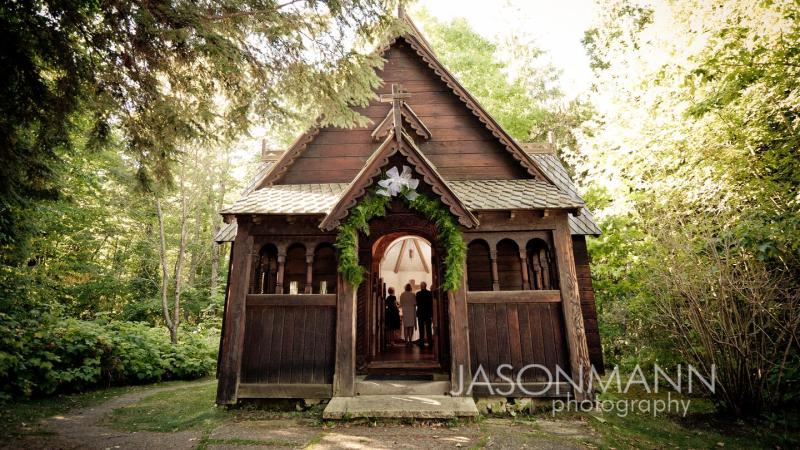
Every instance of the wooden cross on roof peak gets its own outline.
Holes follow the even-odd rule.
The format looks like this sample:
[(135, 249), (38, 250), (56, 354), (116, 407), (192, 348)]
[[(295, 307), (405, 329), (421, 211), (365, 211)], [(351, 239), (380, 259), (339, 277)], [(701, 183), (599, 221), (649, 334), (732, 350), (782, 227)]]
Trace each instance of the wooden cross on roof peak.
[(381, 103), (392, 103), (393, 119), (395, 136), (398, 143), (400, 142), (402, 135), (402, 113), (401, 109), (404, 101), (404, 99), (410, 98), (410, 94), (402, 90), (402, 86), (399, 84), (392, 84), (392, 94), (381, 94), (379, 98)]

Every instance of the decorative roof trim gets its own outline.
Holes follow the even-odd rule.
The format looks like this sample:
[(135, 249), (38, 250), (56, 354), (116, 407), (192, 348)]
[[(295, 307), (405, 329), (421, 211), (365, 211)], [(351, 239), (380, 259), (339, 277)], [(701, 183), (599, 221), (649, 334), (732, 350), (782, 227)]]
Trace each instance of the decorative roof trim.
[(319, 120), (316, 120), (314, 126), (297, 138), (293, 144), (289, 147), (264, 176), (257, 185), (256, 189), (272, 184), (283, 176), (288, 170), (294, 162), (304, 151), (309, 144), (314, 140), (321, 130), (319, 126)]
[(389, 158), (398, 152), (405, 156), (417, 172), (421, 174), (424, 180), (458, 219), (459, 223), (468, 228), (472, 228), (480, 224), (478, 220), (455, 194), (443, 179), (430, 161), (421, 153), (407, 133), (403, 132), (401, 142), (395, 141), (395, 134), (391, 134), (375, 151), (344, 193), (337, 204), (332, 207), (328, 214), (319, 225), (322, 230), (328, 231), (338, 226), (348, 214), (350, 210), (366, 192), (367, 188), (373, 184), (373, 180), (381, 173), (381, 169), (389, 163)]
[[(432, 134), (424, 123), (407, 103), (403, 102), (400, 109), (402, 117), (405, 121), (414, 131), (420, 137), (427, 140), (431, 138)], [(393, 115), (393, 110), (389, 109), (387, 115), (375, 129), (372, 134), (374, 140), (379, 141), (385, 138), (388, 134), (392, 132), (394, 128)]]
[[(553, 181), (537, 164), (479, 103), (457, 80), (454, 75), (447, 70), (435, 55), (427, 41), (405, 12), (401, 17), (407, 27), (408, 31), (389, 39), (377, 50), (377, 54), (382, 55), (399, 39), (404, 39), (423, 60), (479, 120), (486, 128), (511, 154), (531, 176), (540, 178), (556, 185)], [(274, 183), (282, 177), (320, 131), (320, 121), (318, 117), (314, 126), (296, 140), (263, 178), (257, 188)]]
[(399, 39), (403, 38), (451, 90), (492, 134), (527, 171), (531, 175), (554, 183), (516, 142), (457, 80), (454, 75), (447, 70), (434, 54), (411, 20), (407, 16), (403, 16), (413, 31), (390, 40), (388, 44), (381, 51), (385, 51)]

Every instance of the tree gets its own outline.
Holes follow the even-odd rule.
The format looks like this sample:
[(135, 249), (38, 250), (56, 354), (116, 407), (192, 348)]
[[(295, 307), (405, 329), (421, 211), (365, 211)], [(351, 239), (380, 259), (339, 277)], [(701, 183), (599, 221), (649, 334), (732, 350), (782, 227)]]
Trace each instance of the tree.
[[(613, 298), (598, 296), (598, 309), (632, 310), (631, 298), (645, 299), (658, 314), (637, 317), (655, 334), (667, 334), (678, 341), (651, 343), (688, 360), (707, 366), (717, 363), (730, 388), (716, 392), (722, 407), (738, 414), (757, 414), (767, 401), (791, 401), (798, 365), (797, 323), (793, 314), (800, 277), (800, 163), (797, 132), (800, 59), (800, 10), (794, 2), (728, 2), (723, 6), (706, 2), (661, 3), (648, 6), (632, 1), (608, 1), (602, 9), (604, 16), (599, 27), (587, 32), (585, 40), (598, 79), (593, 100), (597, 113), (592, 132), (581, 141), (578, 171), (595, 190), (605, 191), (612, 201), (599, 212), (604, 226), (626, 216), (645, 244), (636, 251), (638, 270), (648, 274), (630, 287), (639, 294)], [(626, 269), (620, 266), (596, 269), (600, 275)], [(621, 247), (607, 250), (620, 256), (628, 250)], [(749, 317), (757, 322), (740, 322), (739, 317)]]
[(209, 2), (112, 0), (93, 2), (73, 2), (58, 0), (28, 0), (0, 4), (0, 34), (5, 44), (0, 52), (3, 69), (0, 81), (0, 237), (4, 263), (17, 263), (25, 259), (26, 245), (33, 230), (23, 217), (36, 200), (54, 198), (59, 194), (58, 169), (66, 163), (59, 155), (71, 155), (79, 145), (91, 148), (108, 143), (113, 133), (118, 131), (122, 146), (135, 161), (139, 182), (149, 190), (154, 182), (171, 183), (172, 167), (182, 146), (191, 140), (227, 139), (247, 131), (254, 122), (271, 126), (284, 126), (302, 116), (321, 114), (325, 123), (350, 124), (358, 118), (346, 105), (366, 102), (377, 80), (372, 69), (379, 64), (379, 58), (355, 52), (351, 43), (375, 39), (392, 24), (390, 9), (380, 0), (285, 1), (215, 0)]
[[(557, 76), (557, 71), (551, 66), (542, 61), (543, 52), (531, 42), (510, 41), (501, 45), (481, 36), (471, 28), (465, 19), (456, 19), (445, 24), (431, 17), (422, 15), (426, 35), (440, 60), (514, 138), (521, 140), (531, 140), (530, 131), (534, 124), (543, 123), (550, 115), (550, 107), (554, 97), (560, 94), (548, 87), (553, 78)], [(519, 64), (512, 79), (510, 59), (518, 59)], [(540, 70), (531, 71), (529, 67), (535, 64)]]

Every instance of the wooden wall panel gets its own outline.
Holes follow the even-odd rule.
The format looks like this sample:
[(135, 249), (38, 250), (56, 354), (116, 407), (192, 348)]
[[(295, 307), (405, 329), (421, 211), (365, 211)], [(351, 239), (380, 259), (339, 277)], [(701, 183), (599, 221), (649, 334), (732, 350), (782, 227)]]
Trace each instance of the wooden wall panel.
[(335, 306), (273, 306), (247, 305), (245, 335), (242, 364), (241, 382), (252, 384), (332, 384), (335, 354), (333, 348), (335, 337)]
[(511, 290), (519, 290), (523, 289), (520, 254), (518, 245), (512, 240), (508, 239), (504, 239), (497, 244), (497, 261), (500, 290), (508, 291)]
[(468, 287), (468, 291), (492, 291), (492, 276), (490, 254), (490, 250), (488, 245), (485, 241), (477, 240), (469, 244), (467, 255), (467, 267), (466, 271)]
[(578, 278), (579, 291), (582, 313), (584, 320), (584, 325), (591, 364), (595, 367), (598, 372), (603, 373), (603, 357), (599, 329), (597, 319), (597, 314), (590, 267), (590, 260), (586, 243), (585, 236), (579, 235), (572, 236), (575, 259), (576, 270)]
[[(378, 75), (385, 81), (376, 93), (390, 93), (392, 83), (400, 83), (411, 95), (407, 102), (432, 132), (432, 140), (418, 142), (422, 152), (429, 157), (444, 178), (452, 180), (477, 179), (503, 179), (528, 178), (527, 173), (474, 115), (425, 63), (401, 39), (383, 56), (388, 60)], [(328, 127), (322, 129), (279, 182), (287, 184), (313, 183), (350, 182), (379, 144), (371, 139), (371, 131), (388, 113), (390, 106), (373, 99), (368, 106), (355, 109), (372, 120), (372, 124), (350, 129)]]
[[(497, 375), (497, 367), (501, 364), (512, 364), (513, 370), (503, 372), (515, 379), (520, 369), (527, 365), (539, 364), (547, 368), (555, 376), (557, 364), (569, 375), (570, 371), (560, 303), (552, 302), (526, 302), (522, 303), (508, 302), (469, 303), (468, 309), (471, 364), (473, 375), (480, 365), (493, 383), (502, 381)], [(545, 381), (547, 377), (541, 370), (526, 370), (522, 378), (524, 382)]]

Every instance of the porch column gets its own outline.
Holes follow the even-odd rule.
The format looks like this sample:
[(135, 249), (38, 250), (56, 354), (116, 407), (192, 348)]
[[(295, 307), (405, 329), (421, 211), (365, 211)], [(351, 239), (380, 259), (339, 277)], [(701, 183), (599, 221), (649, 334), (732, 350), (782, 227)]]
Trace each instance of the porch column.
[(244, 342), (246, 298), (250, 282), (253, 247), (253, 238), (249, 233), (249, 223), (241, 220), (234, 243), (231, 267), (230, 290), (224, 319), (225, 329), (220, 350), (220, 366), (218, 370), (219, 379), (216, 400), (217, 404), (236, 404), (237, 398), (242, 352)]
[[(469, 332), (466, 277), (463, 277), (461, 285), (457, 291), (447, 291), (450, 335), (451, 369), (451, 389), (456, 392), (461, 392), (461, 396), (466, 396), (466, 386), (459, 386), (462, 382), (466, 384), (472, 379), (469, 346)], [(466, 274), (466, 265), (462, 273)]]
[(490, 255), (492, 271), (492, 291), (500, 291), (499, 284), (499, 278), (497, 262), (497, 253), (496, 249), (490, 249)]
[(277, 257), (278, 266), (277, 270), (276, 279), (276, 289), (275, 294), (283, 294), (284, 292), (283, 286), (286, 255), (285, 253), (279, 253)]
[(593, 393), (589, 388), (591, 380), (591, 369), (582, 312), (581, 308), (571, 235), (567, 215), (558, 218), (554, 232), (554, 244), (559, 276), (559, 281), (562, 303), (562, 308), (569, 352), (569, 357), (573, 381), (577, 385), (583, 384), (583, 392), (575, 392), (575, 400), (580, 401), (593, 399)]
[(306, 274), (306, 278), (304, 290), (304, 294), (309, 294), (313, 293), (313, 266), (314, 256), (313, 252), (311, 253), (307, 253), (306, 258), (307, 267)]
[(520, 247), (520, 255), (522, 282), (523, 286), (522, 287), (523, 290), (531, 290), (529, 279), (527, 260), (527, 252), (525, 248)]
[(355, 395), (354, 388), (356, 365), (356, 289), (339, 274), (337, 280), (336, 352), (333, 385), (333, 396), (342, 396), (351, 397)]

